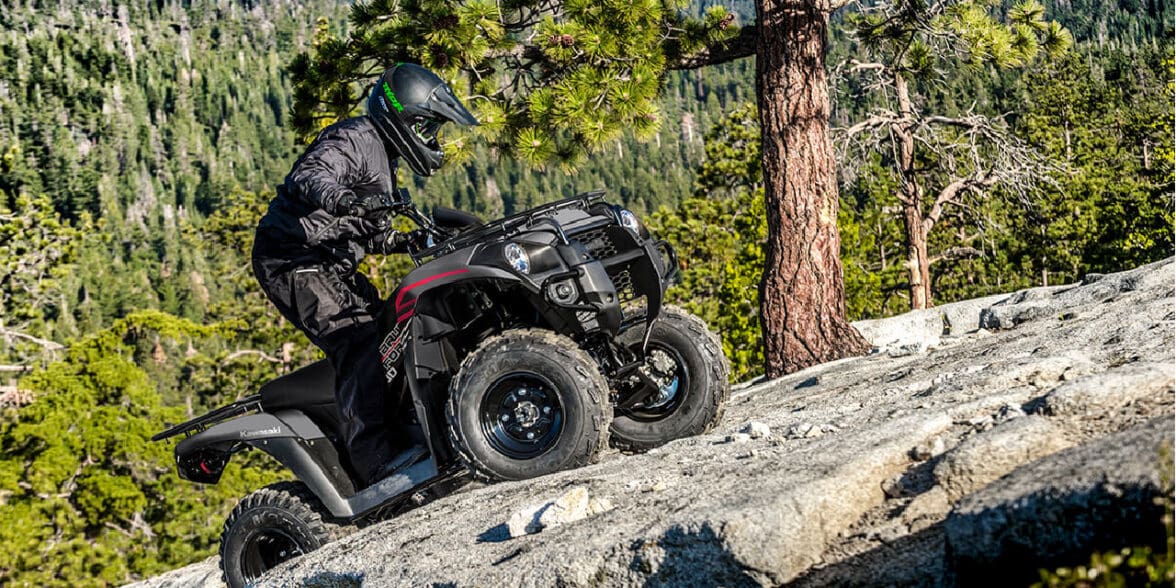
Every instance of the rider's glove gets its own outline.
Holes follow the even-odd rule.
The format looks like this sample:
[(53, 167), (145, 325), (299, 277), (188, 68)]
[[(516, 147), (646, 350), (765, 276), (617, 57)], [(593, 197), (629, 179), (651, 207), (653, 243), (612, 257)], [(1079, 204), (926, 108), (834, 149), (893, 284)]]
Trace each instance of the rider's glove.
[(390, 228), (374, 236), (369, 240), (366, 248), (369, 253), (378, 254), (405, 253), (411, 248), (418, 249), (423, 248), (427, 241), (427, 234), (420, 230), (416, 230), (405, 233)]
[(340, 198), (335, 207), (334, 214), (341, 216), (365, 217), (383, 214), (395, 206), (393, 199), (387, 195), (376, 195), (372, 194), (361, 196), (357, 196), (353, 194), (347, 194)]

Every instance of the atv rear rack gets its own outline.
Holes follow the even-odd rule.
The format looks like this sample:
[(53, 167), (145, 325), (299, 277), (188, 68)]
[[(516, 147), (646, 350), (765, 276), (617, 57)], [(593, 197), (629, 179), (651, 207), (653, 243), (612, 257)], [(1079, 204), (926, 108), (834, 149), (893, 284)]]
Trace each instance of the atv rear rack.
[(219, 422), (250, 412), (261, 410), (261, 394), (255, 394), (212, 411), (202, 416), (174, 426), (153, 436), (151, 441), (160, 441), (183, 433), (187, 436), (204, 431), (210, 426)]

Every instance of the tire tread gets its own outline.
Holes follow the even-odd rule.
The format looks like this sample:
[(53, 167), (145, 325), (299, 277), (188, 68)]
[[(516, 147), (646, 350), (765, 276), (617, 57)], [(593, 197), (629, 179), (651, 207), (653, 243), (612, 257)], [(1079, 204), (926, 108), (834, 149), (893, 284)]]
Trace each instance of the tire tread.
[(468, 354), (461, 363), (457, 376), (452, 380), (450, 399), (446, 404), (447, 427), (449, 438), (459, 457), (467, 466), (477, 480), (484, 482), (499, 481), (494, 477), (486, 473), (490, 469), (466, 445), (456, 432), (459, 426), (454, 391), (463, 389), (467, 384), (467, 374), (471, 373), (471, 367), (480, 361), (490, 349), (519, 345), (526, 349), (532, 349), (536, 340), (548, 346), (568, 361), (567, 365), (594, 367), (586, 373), (580, 372), (581, 379), (587, 383), (587, 392), (598, 409), (592, 420), (596, 441), (595, 446), (586, 445), (581, 451), (588, 454), (589, 463), (596, 463), (600, 454), (608, 445), (608, 431), (612, 416), (612, 408), (608, 400), (608, 384), (595, 368), (596, 362), (572, 341), (552, 331), (536, 328), (508, 330), (488, 338), (480, 344), (476, 350)]
[[(704, 343), (698, 347), (711, 369), (711, 377), (720, 384), (721, 392), (712, 396), (710, 409), (714, 414), (700, 433), (710, 432), (722, 419), (725, 412), (725, 406), (729, 393), (730, 365), (723, 351), (721, 342), (717, 335), (711, 331), (703, 320), (684, 309), (674, 305), (666, 305), (661, 308), (658, 320), (682, 322), (684, 327)], [(626, 453), (640, 453), (657, 447), (662, 443), (650, 443), (614, 436), (610, 436), (610, 444), (615, 448)], [(633, 310), (635, 316), (645, 316), (647, 310), (643, 304)]]

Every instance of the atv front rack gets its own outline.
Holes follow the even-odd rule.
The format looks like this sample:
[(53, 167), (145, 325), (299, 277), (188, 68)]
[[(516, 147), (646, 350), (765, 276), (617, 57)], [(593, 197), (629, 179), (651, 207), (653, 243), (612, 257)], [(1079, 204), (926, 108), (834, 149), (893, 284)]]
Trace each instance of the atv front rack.
[(555, 226), (552, 230), (566, 242), (567, 238), (562, 232), (562, 228), (549, 218), (557, 211), (570, 208), (580, 208), (587, 211), (594, 203), (601, 202), (606, 191), (598, 190), (580, 194), (540, 206), (463, 232), (459, 235), (422, 251), (412, 254), (413, 259), (419, 264), (425, 260), (441, 256), (479, 241), (490, 241), (507, 235), (521, 227), (545, 221)]
[(174, 426), (153, 436), (151, 441), (160, 441), (183, 433), (189, 436), (203, 431), (214, 424), (250, 412), (258, 411), (261, 407), (261, 394), (255, 394), (212, 411), (202, 416)]

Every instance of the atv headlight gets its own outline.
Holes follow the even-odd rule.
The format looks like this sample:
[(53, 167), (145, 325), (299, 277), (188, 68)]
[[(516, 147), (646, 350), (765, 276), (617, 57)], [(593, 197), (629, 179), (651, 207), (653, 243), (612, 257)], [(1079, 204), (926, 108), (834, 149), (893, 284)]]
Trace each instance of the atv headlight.
[(618, 219), (621, 225), (633, 232), (635, 235), (640, 233), (640, 224), (636, 216), (630, 211), (626, 209), (621, 209), (618, 213)]
[(516, 243), (507, 243), (503, 249), (504, 258), (508, 265), (517, 272), (521, 274), (528, 274), (530, 270), (530, 260), (528, 255), (524, 248)]

